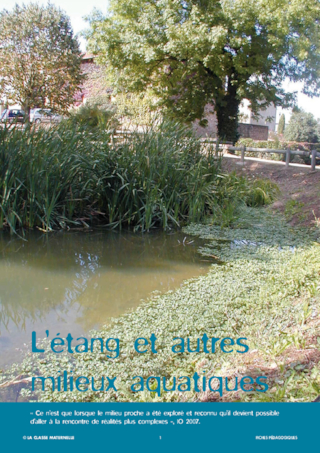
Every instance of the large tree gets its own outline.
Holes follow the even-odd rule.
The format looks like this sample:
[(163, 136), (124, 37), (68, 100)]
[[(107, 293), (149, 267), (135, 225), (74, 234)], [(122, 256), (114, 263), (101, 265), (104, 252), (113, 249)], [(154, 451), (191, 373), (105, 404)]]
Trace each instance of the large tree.
[(319, 95), (320, 57), (319, 22), (320, 8), (318, 0), (203, 0), (110, 0), (108, 13), (105, 18), (98, 11), (89, 18), (91, 26), (87, 36), (91, 50), (99, 55), (100, 63), (106, 64), (115, 88), (130, 91), (141, 91), (151, 87), (161, 103), (172, 113), (187, 120), (202, 119), (206, 103), (212, 103), (217, 115), (220, 138), (235, 140), (237, 135), (237, 117), (241, 98), (250, 99), (253, 112), (272, 104), (284, 106), (292, 102), (293, 96), (285, 93), (281, 86), (286, 77), (292, 81), (305, 80), (304, 92), (310, 95)]
[(78, 41), (74, 36), (69, 19), (61, 10), (50, 4), (44, 7), (37, 4), (31, 4), (21, 7), (17, 5), (11, 11), (3, 10), (0, 15), (0, 97), (7, 102), (20, 103), (27, 114), (31, 108), (47, 106), (61, 112), (65, 112), (74, 100), (74, 95), (78, 89), (83, 79), (80, 66), (81, 62), (81, 54)]

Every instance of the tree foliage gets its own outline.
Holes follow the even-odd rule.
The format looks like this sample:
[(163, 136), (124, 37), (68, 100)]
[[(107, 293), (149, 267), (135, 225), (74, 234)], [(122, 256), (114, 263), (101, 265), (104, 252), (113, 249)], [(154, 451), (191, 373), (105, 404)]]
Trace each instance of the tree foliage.
[(61, 10), (50, 4), (43, 6), (31, 3), (27, 6), (15, 6), (12, 11), (3, 10), (0, 14), (0, 65), (1, 69), (0, 86), (0, 97), (8, 102), (21, 104), (24, 110), (28, 113), (30, 108), (47, 106), (62, 112), (66, 111), (73, 102), (73, 97), (83, 79), (80, 66), (81, 62), (81, 54), (78, 41), (74, 36), (69, 19)]
[(320, 7), (318, 0), (308, 0), (304, 2), (285, 0), (149, 0), (110, 0), (108, 13), (105, 17), (99, 12), (94, 12), (89, 19), (91, 27), (87, 35), (91, 50), (99, 56), (100, 62), (105, 64), (112, 77), (114, 87), (132, 92), (143, 91), (151, 87), (161, 105), (174, 115), (186, 120), (202, 119), (205, 105), (213, 102), (218, 120), (218, 130), (220, 137), (235, 140), (237, 133), (237, 119), (240, 100), (247, 97), (251, 102), (251, 107), (254, 112), (273, 103), (277, 105), (289, 105), (294, 96), (284, 92), (280, 85), (287, 76), (291, 81), (306, 80), (304, 91), (310, 95), (319, 94), (320, 57), (319, 28)]
[(283, 113), (280, 117), (278, 127), (278, 131), (277, 129), (278, 134), (283, 134), (285, 129), (285, 116)]
[(285, 131), (285, 136), (288, 140), (292, 141), (303, 142), (315, 143), (319, 142), (320, 136), (320, 125), (311, 113), (304, 112), (303, 110), (294, 110), (289, 123)]

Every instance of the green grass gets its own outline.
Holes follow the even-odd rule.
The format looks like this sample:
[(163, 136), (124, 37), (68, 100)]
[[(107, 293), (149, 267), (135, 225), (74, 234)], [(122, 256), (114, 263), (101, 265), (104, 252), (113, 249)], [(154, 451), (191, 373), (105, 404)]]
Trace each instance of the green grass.
[(303, 221), (304, 217), (302, 212), (304, 205), (304, 203), (296, 200), (291, 199), (286, 202), (285, 207), (284, 213), (287, 220), (291, 221), (293, 217), (297, 215), (299, 216), (299, 220)]

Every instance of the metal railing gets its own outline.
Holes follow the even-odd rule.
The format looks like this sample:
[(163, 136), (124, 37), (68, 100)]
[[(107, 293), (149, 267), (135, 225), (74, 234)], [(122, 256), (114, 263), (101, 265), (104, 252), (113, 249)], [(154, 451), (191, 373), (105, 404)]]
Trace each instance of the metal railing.
[(314, 149), (310, 151), (304, 151), (287, 149), (283, 150), (276, 149), (260, 148), (256, 148), (243, 146), (241, 147), (229, 146), (227, 150), (234, 151), (241, 151), (240, 159), (240, 163), (244, 164), (245, 158), (245, 152), (257, 152), (262, 153), (279, 154), (283, 154), (285, 157), (285, 164), (288, 168), (290, 164), (290, 159), (291, 155), (295, 155), (302, 156), (311, 157), (311, 171), (315, 171), (316, 167), (316, 161), (317, 157), (320, 158), (320, 153)]
[[(253, 152), (271, 154), (281, 154), (285, 156), (285, 164), (288, 168), (290, 164), (290, 159), (292, 155), (311, 157), (311, 171), (315, 171), (316, 167), (316, 159), (320, 157), (320, 153), (314, 149), (310, 151), (306, 151), (286, 149), (280, 149), (258, 148), (242, 146), (232, 146), (232, 142), (226, 142), (220, 143), (214, 138), (205, 137), (200, 139), (201, 143), (205, 145), (205, 144), (214, 145), (216, 155), (218, 156), (219, 151), (226, 149), (226, 150), (231, 151), (240, 151), (240, 164), (244, 165), (246, 152)], [(117, 131), (114, 137), (117, 138), (124, 137), (128, 137), (134, 133), (143, 133), (140, 131), (132, 131), (127, 130), (123, 131)]]
[(253, 152), (271, 154), (281, 154), (285, 156), (285, 164), (288, 168), (290, 164), (290, 159), (292, 155), (305, 156), (311, 158), (311, 171), (315, 171), (316, 167), (316, 159), (320, 157), (320, 153), (314, 149), (310, 151), (306, 151), (286, 149), (280, 149), (258, 148), (242, 146), (234, 146), (229, 142), (224, 143), (220, 143), (215, 139), (207, 139), (201, 139), (202, 143), (207, 144), (215, 145), (216, 153), (217, 155), (220, 150), (235, 151), (240, 151), (240, 164), (244, 165), (246, 152)]

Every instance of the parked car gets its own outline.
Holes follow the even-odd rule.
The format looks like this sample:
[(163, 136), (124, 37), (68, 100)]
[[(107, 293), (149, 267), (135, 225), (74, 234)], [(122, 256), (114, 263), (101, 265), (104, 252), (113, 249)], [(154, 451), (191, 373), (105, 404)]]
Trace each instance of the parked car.
[(23, 110), (15, 109), (6, 109), (2, 112), (1, 117), (1, 122), (6, 123), (4, 122), (13, 123), (24, 123), (25, 121), (25, 113)]
[(56, 114), (50, 109), (44, 109), (39, 108), (31, 110), (30, 115), (30, 122), (33, 122), (37, 124), (42, 123), (56, 123), (60, 121), (61, 121), (62, 117), (60, 115)]

